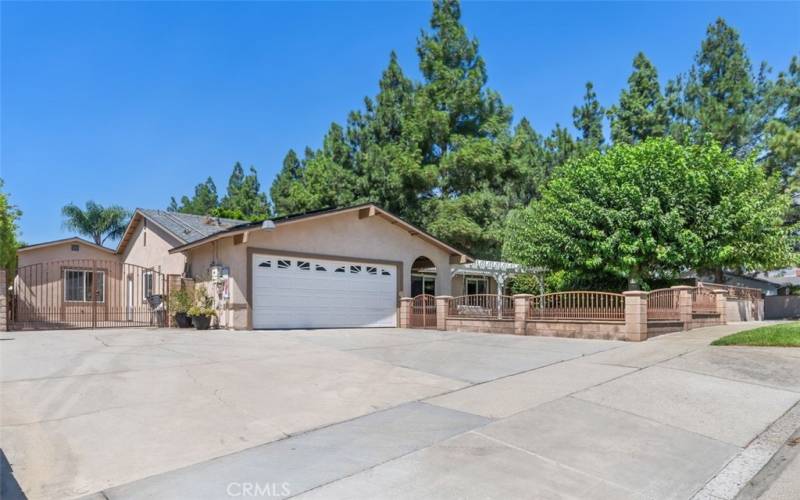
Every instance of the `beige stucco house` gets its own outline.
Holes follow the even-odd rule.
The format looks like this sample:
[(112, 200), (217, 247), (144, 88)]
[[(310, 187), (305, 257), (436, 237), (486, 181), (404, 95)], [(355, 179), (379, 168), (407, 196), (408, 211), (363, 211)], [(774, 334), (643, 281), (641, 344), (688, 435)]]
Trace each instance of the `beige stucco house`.
[(238, 329), (253, 328), (305, 328), (397, 325), (397, 312), (400, 297), (411, 294), (419, 285), (418, 273), (423, 272), (432, 283), (425, 291), (443, 294), (451, 293), (451, 265), (472, 261), (470, 257), (390, 213), (372, 204), (318, 211), (236, 226), (196, 241), (171, 248), (170, 253), (186, 256), (187, 274), (197, 281), (207, 283), (220, 312), (219, 326)]
[[(399, 297), (424, 293), (443, 295), (454, 293), (493, 293), (498, 288), (485, 276), (464, 276), (464, 272), (454, 272), (454, 268), (473, 261), (469, 256), (373, 204), (317, 211), (255, 223), (137, 208), (115, 251), (75, 237), (19, 249), (20, 269), (17, 291), (30, 291), (40, 283), (42, 266), (47, 266), (47, 285), (61, 313), (56, 315), (60, 321), (68, 321), (63, 302), (68, 298), (69, 308), (81, 308), (84, 320), (90, 304), (95, 322), (99, 305), (107, 319), (131, 318), (130, 311), (145, 307), (150, 294), (164, 293), (162, 277), (169, 275), (187, 277), (207, 286), (218, 313), (221, 328), (298, 328), (396, 326)], [(30, 310), (39, 311), (42, 294), (28, 293)]]

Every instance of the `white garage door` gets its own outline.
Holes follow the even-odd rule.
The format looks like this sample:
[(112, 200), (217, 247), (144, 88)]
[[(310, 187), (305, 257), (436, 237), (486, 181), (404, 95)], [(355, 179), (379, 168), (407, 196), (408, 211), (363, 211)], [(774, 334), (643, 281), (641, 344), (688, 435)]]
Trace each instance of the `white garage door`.
[(364, 263), (356, 261), (344, 261), (274, 255), (253, 255), (253, 270), (253, 327), (266, 329), (299, 328), (368, 327), (396, 327), (397, 287), (397, 268), (393, 265)]

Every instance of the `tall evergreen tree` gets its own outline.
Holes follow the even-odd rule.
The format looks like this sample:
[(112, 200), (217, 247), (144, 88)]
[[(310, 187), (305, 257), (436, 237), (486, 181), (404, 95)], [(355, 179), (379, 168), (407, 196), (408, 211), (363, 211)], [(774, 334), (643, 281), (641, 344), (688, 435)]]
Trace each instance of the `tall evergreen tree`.
[(168, 211), (178, 212), (199, 215), (206, 215), (219, 205), (219, 200), (216, 186), (212, 178), (208, 177), (206, 181), (197, 185), (194, 190), (194, 194), (191, 198), (187, 196), (182, 197), (179, 205), (176, 200), (173, 196), (168, 207)]
[(587, 151), (600, 149), (604, 143), (603, 128), (603, 124), (604, 110), (598, 101), (592, 82), (587, 82), (585, 88), (585, 92), (582, 105), (579, 107), (574, 107), (572, 112), (574, 125), (578, 130), (580, 134), (579, 143)]
[(523, 118), (515, 128), (510, 144), (509, 154), (511, 165), (514, 170), (513, 175), (515, 182), (508, 182), (507, 191), (511, 197), (512, 204), (526, 205), (532, 200), (538, 198), (547, 176), (547, 165), (543, 139), (534, 129), (527, 118)]
[(211, 215), (246, 220), (261, 220), (270, 216), (270, 209), (266, 194), (261, 191), (260, 184), (255, 168), (251, 166), (247, 175), (238, 161), (234, 166), (228, 184), (227, 192), (221, 201), (219, 206), (211, 211)]
[(684, 92), (688, 116), (696, 141), (701, 141), (709, 134), (715, 141), (739, 157), (747, 155), (755, 146), (757, 128), (763, 121), (763, 117), (758, 115), (758, 99), (756, 83), (748, 56), (737, 31), (728, 25), (721, 17), (707, 28), (707, 33), (688, 76)]
[(770, 99), (775, 110), (772, 120), (766, 125), (766, 151), (763, 157), (763, 163), (768, 174), (778, 177), (783, 190), (793, 193), (800, 193), (800, 182), (798, 178), (800, 163), (800, 58), (794, 55), (786, 72), (780, 73), (776, 83), (770, 90)]
[(552, 132), (544, 141), (545, 178), (550, 177), (555, 168), (566, 163), (578, 154), (578, 148), (574, 139), (566, 128), (560, 126), (560, 124), (556, 124)]
[(660, 137), (666, 135), (669, 125), (669, 120), (666, 102), (661, 92), (656, 68), (641, 51), (636, 56), (633, 62), (634, 71), (628, 79), (628, 89), (622, 90), (620, 94), (619, 104), (611, 107), (608, 113), (611, 124), (611, 136), (614, 143), (638, 143), (649, 137)]
[(292, 203), (292, 186), (296, 183), (301, 181), (302, 177), (302, 165), (297, 155), (293, 149), (290, 149), (285, 156), (282, 164), (282, 168), (274, 180), (270, 190), (270, 195), (275, 211), (277, 215), (287, 215), (296, 211)]

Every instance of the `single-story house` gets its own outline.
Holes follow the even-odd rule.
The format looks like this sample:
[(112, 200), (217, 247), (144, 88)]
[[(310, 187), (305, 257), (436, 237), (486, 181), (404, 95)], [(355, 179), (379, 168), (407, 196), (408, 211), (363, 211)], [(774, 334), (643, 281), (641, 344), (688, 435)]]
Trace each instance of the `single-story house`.
[(315, 211), (253, 223), (244, 221), (137, 208), (115, 251), (75, 237), (19, 249), (19, 272), (15, 282), (15, 305), (36, 321), (46, 309), (48, 322), (54, 325), (70, 323), (69, 310), (76, 309), (82, 322), (91, 314), (94, 327), (106, 321), (116, 324), (136, 318), (139, 310), (146, 311), (148, 297), (165, 292), (166, 275), (187, 277), (206, 285), (215, 302), (221, 327), (238, 329), (396, 326), (399, 297), (428, 293), (435, 295), (495, 293), (503, 290), (505, 276), (520, 271), (516, 268), (488, 269), (491, 263), (470, 269), (471, 257), (415, 226), (373, 204)]

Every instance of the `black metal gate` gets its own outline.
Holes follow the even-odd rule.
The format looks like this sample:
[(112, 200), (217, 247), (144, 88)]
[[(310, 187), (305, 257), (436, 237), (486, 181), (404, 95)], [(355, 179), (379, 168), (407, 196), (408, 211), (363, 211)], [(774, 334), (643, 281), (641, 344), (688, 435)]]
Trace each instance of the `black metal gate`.
[(150, 326), (163, 326), (166, 316), (166, 281), (164, 275), (155, 269), (109, 260), (76, 259), (38, 263), (19, 268), (13, 282), (9, 298), (9, 327), (14, 330), (31, 329), (63, 329)]
[(434, 295), (422, 294), (413, 298), (411, 305), (410, 324), (411, 328), (431, 328), (435, 329), (437, 327), (436, 308), (436, 303)]

